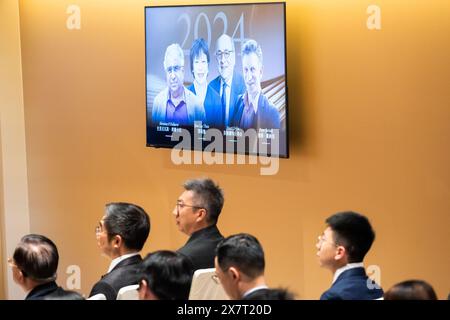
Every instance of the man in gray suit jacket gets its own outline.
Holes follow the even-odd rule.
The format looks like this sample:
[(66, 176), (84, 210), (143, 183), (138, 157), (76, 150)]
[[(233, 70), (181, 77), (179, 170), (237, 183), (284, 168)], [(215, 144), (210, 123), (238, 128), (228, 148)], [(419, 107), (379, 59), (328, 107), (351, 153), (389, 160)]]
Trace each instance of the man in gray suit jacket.
[(166, 50), (164, 61), (164, 67), (166, 74), (167, 87), (158, 94), (155, 98), (152, 109), (152, 121), (156, 126), (161, 122), (167, 122), (176, 123), (182, 126), (189, 126), (193, 125), (194, 121), (198, 121), (205, 122), (205, 113), (203, 105), (197, 96), (183, 86), (184, 78), (184, 55), (180, 45), (175, 43), (168, 46)]

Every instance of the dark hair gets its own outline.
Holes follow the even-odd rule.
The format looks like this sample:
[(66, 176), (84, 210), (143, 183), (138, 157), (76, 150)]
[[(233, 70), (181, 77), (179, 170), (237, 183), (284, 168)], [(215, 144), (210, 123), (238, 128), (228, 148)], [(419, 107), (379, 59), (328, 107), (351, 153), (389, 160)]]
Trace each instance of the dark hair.
[(362, 262), (365, 256), (369, 250), (375, 238), (375, 233), (370, 224), (369, 220), (364, 216), (358, 213), (352, 212), (342, 212), (335, 214), (326, 219), (326, 222), (334, 232), (336, 244), (344, 246), (348, 255), (348, 263)]
[(409, 280), (398, 283), (388, 290), (384, 295), (384, 300), (437, 300), (437, 296), (434, 290), (431, 285), (426, 282), (422, 280)]
[(184, 186), (185, 190), (194, 192), (194, 196), (199, 203), (194, 204), (205, 208), (207, 212), (206, 219), (209, 224), (216, 224), (224, 203), (224, 197), (223, 192), (218, 185), (217, 185), (210, 179), (195, 179), (186, 181), (183, 186)]
[(267, 288), (269, 289), (258, 290), (251, 294), (251, 296), (246, 299), (251, 300), (294, 300), (294, 294), (288, 290), (284, 288)]
[(263, 249), (257, 238), (249, 234), (242, 233), (240, 234), (233, 235), (224, 239), (217, 245), (216, 250), (217, 261), (221, 269), (224, 271), (228, 270), (231, 266), (238, 268), (243, 273), (251, 278), (256, 278), (264, 273), (265, 261)]
[(193, 41), (190, 51), (190, 65), (191, 73), (193, 73), (193, 62), (195, 58), (199, 56), (202, 51), (205, 55), (206, 55), (208, 64), (210, 63), (210, 56), (207, 43), (206, 42), (203, 38), (198, 38)]
[(149, 254), (146, 256), (141, 265), (140, 274), (140, 281), (144, 280), (147, 282), (150, 289), (160, 300), (188, 300), (193, 273), (193, 267), (189, 259), (180, 253), (166, 250), (161, 250)]
[(14, 262), (21, 271), (24, 276), (39, 282), (50, 282), (56, 280), (59, 257), (56, 245), (49, 239), (42, 235), (34, 234), (30, 234), (22, 237), (14, 252), (13, 257)]
[(108, 239), (111, 240), (113, 236), (120, 235), (124, 242), (125, 246), (129, 249), (141, 250), (146, 241), (150, 231), (150, 219), (147, 213), (140, 207), (136, 205), (128, 203), (110, 203), (106, 205), (106, 215), (104, 222), (108, 235)]

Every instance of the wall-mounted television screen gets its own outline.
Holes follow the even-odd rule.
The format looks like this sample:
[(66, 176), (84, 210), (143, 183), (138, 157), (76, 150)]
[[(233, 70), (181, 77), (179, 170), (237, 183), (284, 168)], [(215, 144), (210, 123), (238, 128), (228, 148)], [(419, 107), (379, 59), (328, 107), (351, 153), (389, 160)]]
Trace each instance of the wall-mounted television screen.
[(176, 6), (145, 6), (146, 70), (146, 116), (147, 146), (176, 148), (242, 154), (288, 157), (288, 114), (286, 64), (285, 3), (272, 3)]

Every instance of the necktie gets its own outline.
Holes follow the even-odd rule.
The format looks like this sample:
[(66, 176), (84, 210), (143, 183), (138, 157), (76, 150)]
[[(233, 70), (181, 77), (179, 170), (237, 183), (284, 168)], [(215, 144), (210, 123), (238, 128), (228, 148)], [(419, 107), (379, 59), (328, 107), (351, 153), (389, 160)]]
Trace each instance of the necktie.
[(228, 124), (226, 120), (226, 100), (227, 102), (226, 93), (226, 89), (227, 85), (225, 81), (223, 81), (222, 92), (221, 100), (222, 108), (222, 120), (226, 127)]

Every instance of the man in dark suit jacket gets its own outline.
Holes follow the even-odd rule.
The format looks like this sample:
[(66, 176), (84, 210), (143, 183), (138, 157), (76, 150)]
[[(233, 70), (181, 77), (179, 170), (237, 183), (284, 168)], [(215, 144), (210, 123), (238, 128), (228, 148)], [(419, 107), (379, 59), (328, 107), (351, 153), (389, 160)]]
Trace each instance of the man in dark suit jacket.
[(317, 254), (320, 265), (332, 271), (334, 276), (331, 288), (324, 292), (321, 296), (321, 300), (371, 300), (383, 298), (383, 291), (379, 285), (371, 280), (366, 274), (363, 264), (363, 260), (366, 254), (369, 250), (375, 238), (375, 234), (371, 226), (369, 221), (366, 217), (354, 212), (343, 212), (330, 216), (326, 221), (328, 226), (320, 237), (316, 246), (318, 250)]
[(72, 291), (67, 291), (60, 287), (55, 283), (59, 257), (57, 247), (51, 240), (44, 236), (35, 234), (31, 234), (23, 237), (14, 252), (13, 258), (8, 261), (12, 268), (12, 272), (14, 281), (21, 286), (23, 290), (29, 292), (24, 300), (62, 299), (79, 300), (84, 300), (81, 295)]
[(221, 100), (223, 117), (225, 120), (222, 126), (226, 127), (230, 125), (231, 118), (235, 112), (235, 109), (239, 96), (245, 92), (245, 84), (242, 75), (234, 71), (235, 63), (235, 48), (233, 39), (224, 33), (216, 40), (216, 49), (215, 53), (217, 61), (219, 76), (212, 80), (209, 85), (219, 96)]
[[(265, 95), (261, 93), (257, 96), (256, 109), (256, 113), (249, 100), (249, 96), (247, 93), (240, 96), (237, 102), (234, 115), (233, 116), (230, 125), (245, 130), (252, 128), (257, 129), (261, 128), (264, 129), (280, 129), (280, 124), (279, 113), (273, 104), (271, 104)], [(252, 113), (250, 121), (243, 121), (247, 110)]]
[(217, 222), (223, 206), (224, 199), (222, 190), (210, 179), (195, 179), (186, 181), (184, 184), (185, 191), (179, 197), (173, 213), (176, 219), (176, 223), (180, 231), (184, 233), (190, 237), (184, 246), (177, 251), (190, 259), (195, 270), (215, 267), (214, 266), (215, 247), (224, 238), (217, 227)]
[(246, 299), (251, 300), (261, 295), (266, 295), (268, 288), (266, 284), (264, 275), (265, 263), (264, 253), (261, 245), (257, 239), (251, 235), (242, 233), (225, 238), (219, 243), (216, 249), (215, 265), (216, 273), (223, 287), (229, 298), (235, 300)]
[(250, 39), (243, 44), (241, 52), (243, 73), (246, 89), (245, 94), (241, 95), (238, 100), (232, 117), (230, 122), (231, 126), (238, 127), (244, 130), (251, 128), (258, 129), (280, 129), (280, 123), (279, 113), (275, 106), (269, 102), (262, 92), (261, 83), (263, 71), (263, 59), (262, 50), (259, 44), (254, 40)]
[(96, 228), (96, 233), (98, 245), (104, 255), (108, 256), (112, 261), (107, 273), (93, 287), (89, 295), (104, 294), (108, 300), (115, 300), (119, 290), (123, 287), (130, 285), (138, 284), (139, 280), (139, 275), (138, 273), (142, 259), (138, 252), (143, 248), (150, 231), (150, 219), (147, 213), (140, 207), (136, 205), (128, 203), (111, 203), (106, 205), (106, 212)]

